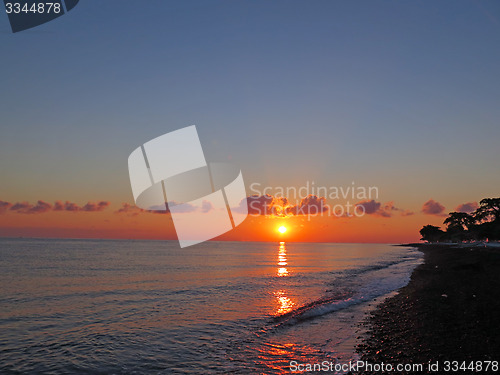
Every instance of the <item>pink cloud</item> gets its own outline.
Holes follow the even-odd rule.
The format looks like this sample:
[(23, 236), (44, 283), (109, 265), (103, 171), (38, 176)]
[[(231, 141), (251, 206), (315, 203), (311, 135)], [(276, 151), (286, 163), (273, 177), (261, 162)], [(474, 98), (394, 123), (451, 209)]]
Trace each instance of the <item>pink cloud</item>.
[(271, 215), (273, 210), (273, 205), (274, 197), (268, 194), (264, 195), (253, 195), (248, 197), (240, 202), (240, 207), (242, 207), (246, 204), (248, 207), (248, 215)]
[(134, 205), (132, 205), (128, 203), (122, 203), (122, 207), (116, 211), (114, 212), (117, 214), (126, 214), (129, 216), (136, 216), (143, 212), (144, 212), (144, 210)]
[(60, 201), (56, 201), (54, 204), (53, 210), (56, 211), (65, 211), (76, 212), (81, 210), (81, 208), (75, 203), (74, 203), (67, 201), (64, 203)]
[(10, 210), (15, 212), (18, 213), (26, 213), (34, 206), (28, 202), (24, 202), (26, 201), (22, 202), (18, 202), (14, 204), (10, 207)]
[(479, 206), (477, 202), (467, 202), (469, 203), (464, 203), (459, 205), (455, 210), (457, 212), (471, 213), (475, 211)]
[(365, 214), (371, 215), (388, 218), (392, 216), (395, 212), (400, 211), (402, 216), (408, 216), (407, 211), (403, 211), (402, 209), (395, 207), (394, 202), (390, 201), (383, 204), (372, 199), (373, 200), (367, 200), (359, 202), (354, 205), (357, 207), (363, 207)]
[(208, 201), (203, 201), (202, 203), (201, 212), (203, 213), (207, 213), (211, 211), (214, 207), (212, 203)]
[(188, 203), (179, 203), (172, 201), (168, 203), (168, 207), (167, 211), (151, 211), (154, 213), (170, 213), (171, 208), (176, 207), (175, 212), (180, 213), (188, 213), (197, 211), (200, 207), (198, 207), (192, 204)]
[(326, 203), (326, 197), (319, 197), (315, 195), (308, 195), (307, 197), (303, 198), (299, 204), (291, 206), (286, 209), (286, 213), (297, 216), (300, 215), (317, 215), (324, 212), (328, 211), (328, 206)]
[[(28, 202), (18, 202), (10, 206), (10, 210), (17, 213), (26, 214), (31, 214), (44, 213), (51, 210), (52, 206), (49, 203), (39, 200), (36, 205), (33, 205)], [(4, 203), (9, 204), (11, 203), (5, 202)]]
[(46, 202), (39, 200), (36, 205), (30, 208), (27, 213), (44, 213), (49, 211), (52, 209), (52, 205)]
[(435, 215), (442, 216), (445, 209), (443, 205), (436, 201), (432, 199), (429, 200), (423, 204), (422, 211), (424, 214), (431, 215)]
[(0, 199), (0, 214), (5, 212), (13, 205), (10, 202), (2, 201)]
[(409, 210), (404, 210), (401, 212), (401, 216), (410, 216), (414, 215), (414, 212), (413, 212)]
[(66, 211), (77, 212), (75, 211), (80, 211), (80, 207), (74, 203), (70, 202), (66, 202), (64, 206)]
[(82, 207), (81, 209), (82, 211), (91, 212), (96, 212), (101, 211), (107, 208), (110, 204), (110, 202), (106, 201), (101, 201), (97, 203), (89, 202)]
[(306, 215), (316, 215), (328, 210), (325, 197), (319, 197), (315, 195), (309, 195), (296, 204), (291, 204), (289, 200), (285, 197), (275, 197), (266, 193), (265, 195), (252, 195), (241, 201), (238, 207), (232, 208), (237, 212), (243, 212), (243, 208), (245, 204), (248, 206), (248, 214), (253, 215), (276, 216), (280, 217)]
[(79, 212), (77, 211), (93, 212), (102, 211), (110, 205), (110, 202), (105, 201), (101, 201), (97, 203), (88, 202), (87, 204), (81, 207), (74, 203), (66, 201), (64, 204), (62, 201), (56, 201), (53, 206), (49, 203), (39, 199), (35, 205), (25, 201), (13, 204), (9, 202), (0, 201), (0, 213), (4, 213), (8, 210), (13, 212), (23, 214), (39, 214), (51, 211), (62, 211)]
[(123, 203), (121, 208), (114, 212), (116, 214), (125, 214), (129, 216), (136, 216), (143, 213), (160, 214), (160, 215), (169, 214), (171, 207), (177, 207), (176, 212), (179, 213), (188, 213), (198, 211), (204, 213), (208, 212), (214, 208), (212, 204), (207, 201), (203, 201), (201, 207), (193, 205), (189, 203), (178, 203), (173, 201), (168, 203), (168, 205), (163, 204), (161, 205), (155, 205), (148, 208), (150, 209), (142, 209), (134, 205), (127, 203)]

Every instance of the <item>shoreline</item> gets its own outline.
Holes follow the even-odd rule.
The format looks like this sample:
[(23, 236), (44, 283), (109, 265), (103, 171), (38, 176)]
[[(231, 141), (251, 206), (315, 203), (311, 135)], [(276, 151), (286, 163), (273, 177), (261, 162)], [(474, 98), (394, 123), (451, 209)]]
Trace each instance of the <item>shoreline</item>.
[(415, 268), (408, 284), (376, 307), (365, 320), (366, 334), (356, 350), (362, 359), (371, 363), (427, 363), (431, 361), (469, 361), (485, 360), (500, 361), (500, 249), (496, 247), (473, 246), (444, 244), (407, 244), (399, 246), (409, 246), (416, 247), (425, 254), (423, 263)]

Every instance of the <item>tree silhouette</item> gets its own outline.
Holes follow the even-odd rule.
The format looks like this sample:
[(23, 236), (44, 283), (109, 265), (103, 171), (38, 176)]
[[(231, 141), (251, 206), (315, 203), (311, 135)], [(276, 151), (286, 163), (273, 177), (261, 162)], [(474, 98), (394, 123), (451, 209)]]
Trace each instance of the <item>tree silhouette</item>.
[(473, 216), (467, 213), (461, 212), (451, 212), (448, 217), (444, 220), (444, 224), (447, 224), (448, 229), (454, 228), (465, 231), (471, 227), (474, 224), (475, 220)]
[(445, 232), (438, 227), (437, 226), (429, 225), (425, 225), (420, 231), (421, 236), (422, 236), (421, 240), (422, 240), (430, 242), (436, 242), (440, 241), (443, 237), (445, 233)]
[(484, 221), (500, 221), (500, 198), (485, 198), (480, 201), (480, 205), (476, 211), (475, 211), (474, 215), (477, 220)]
[(480, 201), (480, 205), (475, 212), (471, 214), (460, 212), (451, 212), (444, 222), (447, 227), (446, 232), (442, 231), (439, 227), (428, 225), (424, 226), (420, 231), (423, 240), (431, 242), (446, 241), (460, 242), (467, 241), (477, 241), (481, 240), (496, 241), (500, 240), (500, 198), (485, 198)]
[(465, 240), (470, 239), (470, 233), (467, 231), (474, 226), (475, 220), (473, 216), (467, 213), (461, 212), (451, 212), (444, 222), (447, 226), (446, 233), (447, 240), (457, 241), (461, 242)]

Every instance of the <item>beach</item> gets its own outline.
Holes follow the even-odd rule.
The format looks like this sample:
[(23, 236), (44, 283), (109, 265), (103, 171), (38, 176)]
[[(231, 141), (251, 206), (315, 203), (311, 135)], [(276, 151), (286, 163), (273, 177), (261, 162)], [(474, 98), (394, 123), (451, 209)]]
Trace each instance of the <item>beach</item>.
[[(468, 367), (471, 361), (500, 361), (500, 249), (492, 247), (460, 247), (444, 245), (419, 244), (418, 248), (424, 253), (424, 263), (415, 268), (408, 285), (400, 289), (399, 293), (387, 299), (374, 310), (366, 320), (367, 330), (363, 343), (358, 346), (358, 351), (362, 359), (371, 363), (438, 364), (439, 371), (430, 371), (426, 365), (423, 372), (439, 373), (444, 371), (445, 361), (457, 361), (460, 367), (464, 361)], [(473, 373), (470, 369), (459, 370), (455, 373)], [(402, 373), (416, 373), (410, 371)]]

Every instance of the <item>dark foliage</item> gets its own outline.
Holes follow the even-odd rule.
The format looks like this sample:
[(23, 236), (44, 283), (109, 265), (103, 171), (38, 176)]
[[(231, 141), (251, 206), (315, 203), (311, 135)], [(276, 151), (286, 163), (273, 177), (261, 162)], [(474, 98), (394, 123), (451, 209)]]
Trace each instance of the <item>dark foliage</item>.
[(445, 232), (436, 226), (428, 225), (424, 226), (420, 231), (423, 240), (430, 242), (453, 242), (476, 241), (486, 240), (491, 241), (496, 241), (500, 240), (500, 198), (486, 198), (480, 201), (480, 205), (475, 212), (470, 214), (462, 212), (451, 212), (444, 222), (447, 227)]

